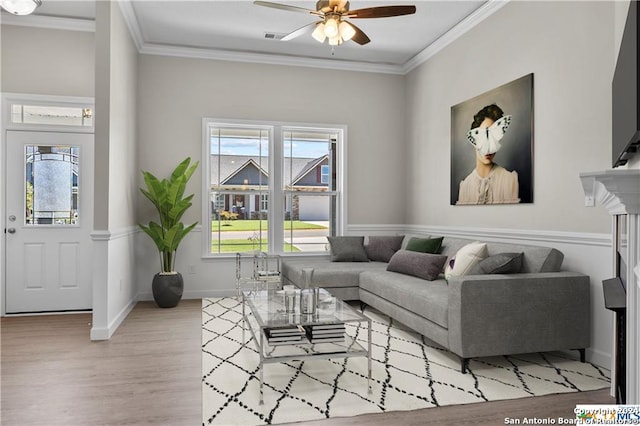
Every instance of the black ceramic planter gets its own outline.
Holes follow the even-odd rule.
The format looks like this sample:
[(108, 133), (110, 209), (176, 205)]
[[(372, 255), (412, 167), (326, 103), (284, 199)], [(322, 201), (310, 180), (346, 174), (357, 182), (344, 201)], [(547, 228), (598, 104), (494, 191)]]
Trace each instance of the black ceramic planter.
[(184, 284), (182, 274), (175, 272), (177, 273), (159, 273), (154, 276), (152, 283), (152, 288), (154, 299), (158, 306), (162, 308), (169, 308), (177, 306), (182, 297)]

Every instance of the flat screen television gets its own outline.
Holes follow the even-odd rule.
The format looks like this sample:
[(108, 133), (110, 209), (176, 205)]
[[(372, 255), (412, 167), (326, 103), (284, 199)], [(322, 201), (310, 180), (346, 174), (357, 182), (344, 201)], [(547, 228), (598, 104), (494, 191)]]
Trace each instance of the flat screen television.
[(612, 85), (612, 159), (613, 167), (624, 165), (640, 148), (640, 140), (639, 75), (639, 62), (640, 56), (638, 52), (639, 42), (638, 24), (640, 11), (636, 0), (631, 0), (615, 70)]

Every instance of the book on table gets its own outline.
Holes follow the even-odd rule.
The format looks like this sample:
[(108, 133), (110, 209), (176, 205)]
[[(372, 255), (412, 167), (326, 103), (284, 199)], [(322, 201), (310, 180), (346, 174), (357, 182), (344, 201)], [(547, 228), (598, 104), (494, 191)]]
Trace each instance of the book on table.
[(335, 334), (342, 334), (346, 331), (344, 327), (343, 328), (333, 329), (324, 329), (318, 330), (312, 329), (307, 331), (309, 332), (306, 333), (310, 333), (315, 336)]
[(314, 330), (327, 330), (340, 329), (344, 330), (346, 328), (345, 327), (344, 323), (340, 322), (340, 323), (321, 324), (306, 326)]
[(320, 343), (339, 342), (344, 341), (345, 329), (344, 323), (336, 323), (334, 324), (311, 325), (305, 327), (306, 331), (307, 337), (311, 343)]
[(298, 335), (305, 334), (305, 329), (301, 326), (296, 325), (292, 326), (276, 327), (265, 328), (265, 333), (269, 336), (283, 336)]
[(345, 327), (344, 323), (335, 323), (331, 324), (311, 325), (306, 326), (296, 325), (277, 327), (269, 327), (264, 329), (265, 336), (269, 345), (280, 345), (304, 343), (308, 342), (313, 343), (326, 343), (343, 342), (345, 337)]
[(265, 328), (264, 333), (268, 343), (272, 345), (294, 344), (306, 341), (306, 330), (301, 326), (293, 326)]
[(344, 342), (345, 338), (344, 334), (338, 336), (324, 337), (313, 337), (309, 338), (309, 342), (314, 344), (323, 343), (329, 343)]

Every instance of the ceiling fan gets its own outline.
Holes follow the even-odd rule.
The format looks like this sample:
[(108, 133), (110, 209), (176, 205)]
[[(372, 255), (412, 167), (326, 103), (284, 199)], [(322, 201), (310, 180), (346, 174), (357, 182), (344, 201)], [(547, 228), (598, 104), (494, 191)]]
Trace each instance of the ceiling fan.
[(403, 5), (381, 6), (353, 10), (349, 10), (349, 2), (345, 0), (319, 0), (316, 4), (316, 11), (295, 6), (256, 0), (253, 4), (289, 11), (306, 13), (317, 16), (320, 20), (306, 25), (288, 34), (281, 39), (285, 41), (290, 40), (311, 31), (314, 39), (323, 44), (326, 38), (331, 46), (339, 45), (346, 41), (351, 40), (361, 45), (369, 43), (371, 39), (361, 30), (347, 19), (379, 18), (399, 16), (413, 14), (417, 11), (414, 5)]

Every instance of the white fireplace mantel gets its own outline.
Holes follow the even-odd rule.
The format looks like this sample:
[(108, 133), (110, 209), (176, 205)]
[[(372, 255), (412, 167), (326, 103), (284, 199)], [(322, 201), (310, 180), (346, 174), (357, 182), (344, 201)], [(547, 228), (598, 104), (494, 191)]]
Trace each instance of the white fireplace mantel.
[(611, 215), (624, 214), (640, 214), (640, 169), (613, 169), (608, 171), (581, 173), (580, 176), (585, 196), (585, 206), (590, 207), (595, 206), (596, 201), (603, 205), (608, 210)]
[[(595, 206), (596, 202), (604, 206), (611, 215), (628, 215), (626, 235), (620, 236), (627, 242), (628, 255), (627, 264), (629, 268), (626, 272), (627, 296), (626, 362), (627, 404), (640, 404), (640, 235), (640, 169), (614, 169), (598, 172), (581, 173), (580, 177), (585, 195), (585, 206), (590, 207)], [(611, 241), (615, 241), (614, 235)]]

